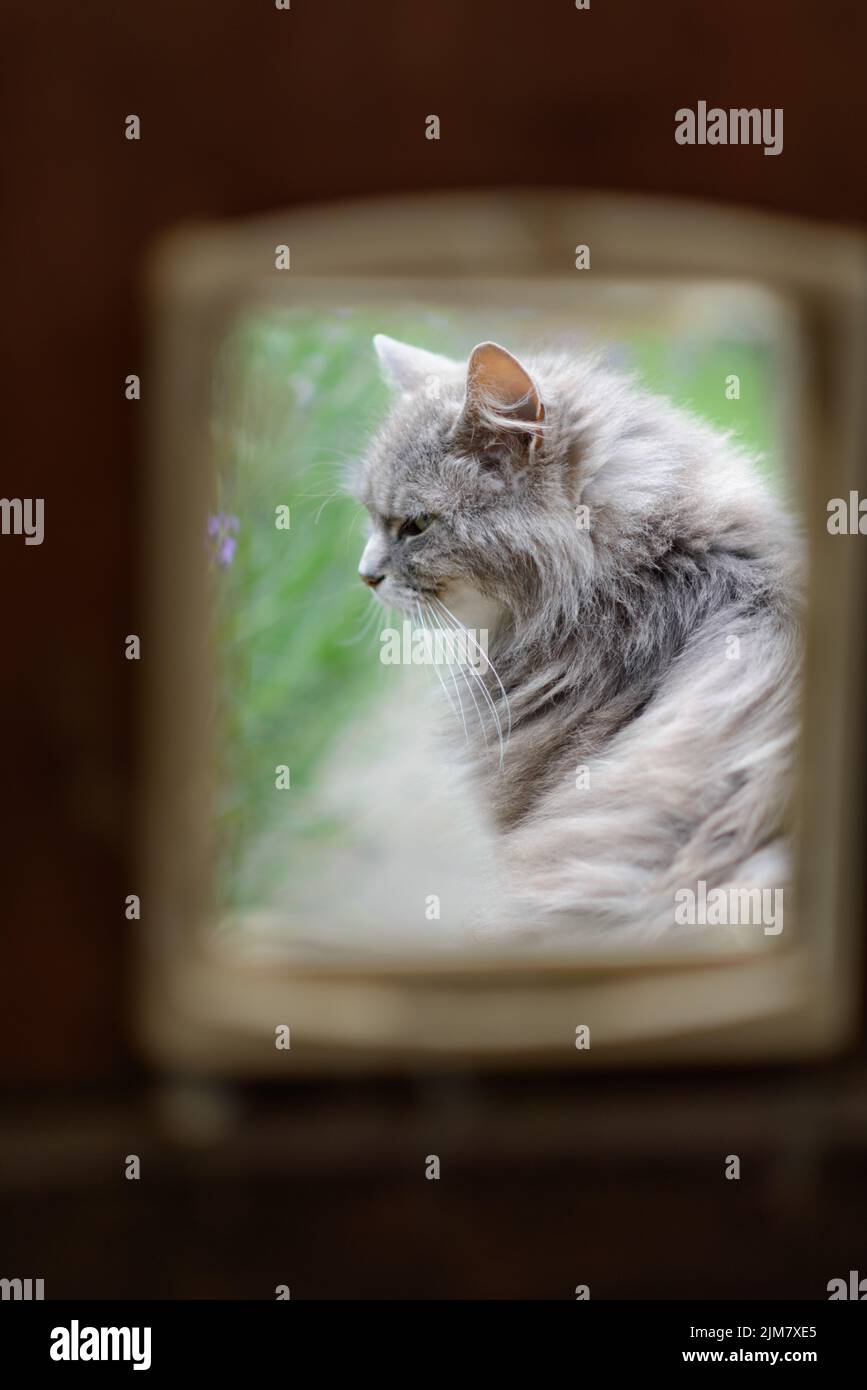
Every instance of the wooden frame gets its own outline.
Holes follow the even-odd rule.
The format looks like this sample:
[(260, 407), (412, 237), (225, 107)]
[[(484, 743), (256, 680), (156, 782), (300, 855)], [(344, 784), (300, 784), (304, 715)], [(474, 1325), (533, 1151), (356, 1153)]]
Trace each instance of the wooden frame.
[[(142, 831), (145, 873), (140, 945), (140, 1036), (147, 1053), (164, 1063), (213, 1074), (284, 1075), (336, 1070), (399, 1070), (427, 1065), (560, 1066), (821, 1056), (841, 1050), (853, 1036), (859, 1002), (862, 907), (858, 895), (857, 828), (862, 822), (863, 787), (857, 783), (858, 716), (863, 674), (857, 601), (864, 568), (858, 539), (827, 535), (826, 500), (865, 486), (865, 241), (852, 232), (697, 205), (552, 191), (419, 196), (307, 210), (245, 224), (184, 229), (159, 246), (148, 278), (154, 330), (149, 378), (157, 388), (150, 447), (152, 487), (148, 535), (149, 623), (145, 631), (147, 796)], [(556, 295), (570, 275), (578, 242), (592, 246), (592, 284), (602, 280), (753, 282), (766, 287), (793, 315), (802, 349), (796, 365), (805, 513), (809, 521), (811, 582), (798, 827), (797, 926), (775, 948), (758, 953), (674, 951), (523, 962), (513, 954), (391, 964), (229, 961), (197, 931), (207, 910), (209, 855), (205, 814), (209, 761), (202, 707), (207, 676), (199, 642), (208, 599), (195, 522), (207, 509), (212, 472), (207, 431), (213, 353), (238, 313), (258, 301), (306, 302), (366, 291), (399, 297), (409, 283), (433, 296), (471, 285), (476, 296), (495, 293), (502, 281), (531, 280), (538, 295)], [(578, 1024), (590, 1025), (592, 1049), (576, 1053), (573, 1035)], [(291, 1027), (291, 1052), (274, 1048), (274, 1028), (283, 1022)], [(289, 245), (292, 270), (274, 271), (274, 247)]]

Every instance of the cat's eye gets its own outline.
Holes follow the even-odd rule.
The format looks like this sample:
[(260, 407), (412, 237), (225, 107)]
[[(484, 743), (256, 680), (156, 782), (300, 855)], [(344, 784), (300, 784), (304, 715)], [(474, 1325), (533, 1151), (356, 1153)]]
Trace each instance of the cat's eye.
[(425, 514), (405, 520), (400, 527), (398, 533), (398, 539), (412, 538), (421, 534), (429, 527), (434, 518)]

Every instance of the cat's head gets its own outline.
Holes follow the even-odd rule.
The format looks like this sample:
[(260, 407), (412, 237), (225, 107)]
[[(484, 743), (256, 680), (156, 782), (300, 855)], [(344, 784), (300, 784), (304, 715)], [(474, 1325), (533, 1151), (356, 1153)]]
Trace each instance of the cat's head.
[(416, 604), (437, 597), (469, 626), (485, 626), (501, 612), (533, 608), (543, 576), (545, 547), (560, 529), (574, 532), (573, 512), (551, 454), (551, 410), (531, 372), (507, 350), (490, 341), (477, 346), (463, 364), (380, 335), (373, 340), (384, 374), (395, 395), (389, 415), (372, 442), (355, 481), (355, 492), (370, 514), (370, 533), (358, 571), (385, 605), (414, 614)]

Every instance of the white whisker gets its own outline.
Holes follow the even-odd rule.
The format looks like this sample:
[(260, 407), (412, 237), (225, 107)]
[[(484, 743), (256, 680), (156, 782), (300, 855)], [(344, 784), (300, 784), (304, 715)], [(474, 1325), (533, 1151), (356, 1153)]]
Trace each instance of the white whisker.
[(357, 522), (365, 515), (364, 509), (359, 507), (356, 511), (351, 519), (347, 532), (345, 544), (347, 548), (351, 539)]
[(345, 646), (354, 645), (369, 637), (376, 626), (376, 617), (382, 614), (382, 606), (371, 592), (369, 601), (370, 605), (367, 615), (362, 619), (360, 631), (353, 637), (344, 640), (341, 644)]
[[(458, 660), (456, 664), (473, 703), (486, 746), (488, 746), (487, 728), (481, 711), (466, 673), (464, 665)], [(448, 637), (452, 636), (454, 631), (451, 627), (444, 626), (442, 618), (428, 605), (428, 612), (430, 616), (437, 624), (441, 632)], [(450, 660), (449, 665), (450, 673), (457, 689), (457, 682), (452, 662)]]
[[(462, 664), (458, 661), (457, 665), (474, 705), (486, 745), (487, 746), (487, 733), (482, 715), (471, 687), (468, 681)], [(439, 630), (446, 636), (452, 631), (444, 626), (441, 619), (430, 606), (426, 605), (427, 612), (433, 621), (437, 623)], [(449, 669), (461, 706), (461, 710), (463, 710), (462, 702), (452, 661), (448, 661)]]
[[(444, 611), (456, 626), (451, 630), (462, 632), (482, 656), (494, 674), (503, 693), (509, 715), (509, 725), (506, 740), (511, 732), (511, 720), (506, 692), (494, 667), (466, 627), (448, 609), (438, 598), (434, 597), (433, 601)], [(504, 739), (502, 726), (494, 700), (484, 680), (473, 664), (469, 662), (467, 667), (475, 679), (481, 690), (492, 713), (497, 729), (500, 747), (500, 767), (503, 767), (504, 747)]]
[(469, 632), (460, 621), (439, 598), (435, 597), (434, 602), (464, 631), (492, 671), (502, 694), (506, 708), (507, 724), (506, 739), (510, 738), (512, 725), (509, 699), (502, 681), (495, 667), (486, 652), (482, 651), (478, 644)]
[(318, 525), (322, 513), (327, 505), (342, 493), (345, 495), (345, 489), (341, 486), (325, 497), (315, 514), (314, 519), (314, 525)]
[[(458, 712), (434, 659), (433, 663), (435, 672), (445, 695), (453, 712), (456, 716)], [(420, 603), (417, 599), (415, 604), (418, 617), (419, 624), (424, 632), (430, 636), (429, 630), (424, 621)], [(468, 743), (469, 739), (462, 703), (460, 706), (460, 712), (466, 740)]]

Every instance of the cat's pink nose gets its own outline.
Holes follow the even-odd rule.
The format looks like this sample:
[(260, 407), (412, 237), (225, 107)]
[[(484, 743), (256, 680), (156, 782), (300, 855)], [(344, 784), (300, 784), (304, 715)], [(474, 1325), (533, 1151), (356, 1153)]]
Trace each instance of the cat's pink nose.
[(360, 571), (360, 579), (371, 588), (376, 588), (382, 581), (384, 577), (383, 575), (370, 575)]

